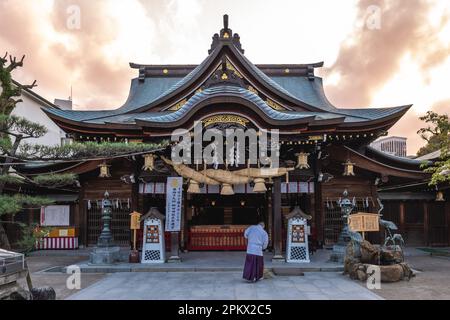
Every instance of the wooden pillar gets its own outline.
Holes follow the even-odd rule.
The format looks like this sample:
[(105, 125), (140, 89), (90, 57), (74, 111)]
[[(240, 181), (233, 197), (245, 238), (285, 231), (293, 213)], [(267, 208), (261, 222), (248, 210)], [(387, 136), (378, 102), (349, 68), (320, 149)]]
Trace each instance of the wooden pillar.
[(405, 229), (405, 202), (401, 201), (399, 205), (399, 228), (401, 233), (404, 238), (406, 238), (405, 235), (406, 230)]
[(423, 230), (424, 236), (423, 241), (426, 246), (429, 246), (429, 213), (428, 202), (425, 201), (423, 204), (424, 214), (424, 219)]
[(86, 204), (85, 199), (85, 187), (82, 181), (82, 186), (79, 193), (78, 203), (79, 225), (79, 239), (81, 243), (84, 247), (88, 247), (88, 221)]
[(171, 251), (170, 256), (168, 260), (168, 262), (181, 262), (181, 258), (179, 256), (179, 232), (171, 232)]
[(450, 245), (450, 200), (448, 199), (447, 199), (444, 207), (446, 220), (447, 239), (447, 245)]
[(284, 261), (284, 258), (282, 254), (282, 223), (281, 200), (281, 179), (278, 177), (273, 179), (273, 216), (274, 232), (273, 236), (274, 240), (273, 239), (274, 245), (274, 253), (272, 261)]
[(317, 240), (323, 243), (324, 243), (324, 233), (323, 229), (324, 223), (324, 214), (322, 196), (322, 183), (318, 182), (317, 181), (314, 185), (314, 193), (313, 197), (315, 216), (315, 226), (317, 234)]
[(268, 225), (267, 229), (269, 234), (269, 245), (272, 249), (273, 251), (273, 217), (272, 198), (272, 189), (270, 189), (267, 194), (267, 211), (268, 221)]

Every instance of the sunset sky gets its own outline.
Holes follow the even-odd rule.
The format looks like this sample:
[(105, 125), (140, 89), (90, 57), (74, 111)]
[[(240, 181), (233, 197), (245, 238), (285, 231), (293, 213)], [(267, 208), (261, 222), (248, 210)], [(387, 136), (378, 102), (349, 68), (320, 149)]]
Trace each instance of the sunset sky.
[[(26, 54), (25, 67), (14, 73), (14, 79), (26, 83), (37, 79), (38, 85), (35, 91), (50, 100), (69, 97), (71, 85), (76, 109), (110, 109), (119, 107), (126, 99), (131, 78), (137, 76), (136, 70), (129, 69), (129, 62), (156, 64), (199, 64), (207, 55), (213, 34), (222, 29), (222, 15), (226, 13), (230, 15), (230, 28), (239, 34), (246, 55), (253, 63), (304, 63), (324, 61), (326, 66), (319, 72), (324, 79), (326, 93), (333, 104), (339, 107), (386, 107), (410, 104), (415, 105), (389, 133), (408, 137), (408, 154), (414, 154), (423, 142), (416, 132), (422, 126), (418, 117), (431, 109), (440, 113), (450, 113), (450, 1), (416, 0), (303, 0), (220, 0), (34, 0), (0, 0), (0, 51), (19, 56)], [(79, 27), (73, 27), (73, 5), (78, 6), (80, 14)], [(379, 16), (379, 27), (369, 27), (368, 21)], [(381, 11), (369, 11), (376, 7)]]

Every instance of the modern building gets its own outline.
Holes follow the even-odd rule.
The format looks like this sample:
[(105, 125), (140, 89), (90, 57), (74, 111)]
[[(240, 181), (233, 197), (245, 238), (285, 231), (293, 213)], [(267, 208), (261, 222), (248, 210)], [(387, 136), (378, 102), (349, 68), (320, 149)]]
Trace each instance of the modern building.
[(388, 137), (381, 138), (373, 142), (370, 146), (378, 150), (382, 151), (386, 153), (400, 157), (407, 157), (407, 137), (388, 136)]
[[(184, 178), (180, 232), (165, 233), (173, 253), (180, 249), (199, 250), (243, 250), (245, 246), (242, 229), (260, 219), (265, 221), (269, 231), (271, 247), (275, 256), (281, 256), (286, 238), (286, 215), (298, 206), (313, 218), (310, 222), (312, 236), (325, 245), (331, 245), (336, 242), (343, 225), (342, 214), (338, 204), (345, 189), (353, 200), (357, 211), (376, 212), (379, 208), (379, 189), (383, 187), (413, 184), (418, 181), (425, 181), (430, 177), (421, 170), (419, 161), (393, 156), (370, 147), (371, 143), (385, 134), (408, 110), (410, 106), (352, 109), (336, 107), (326, 97), (321, 79), (314, 73), (324, 63), (292, 64), (253, 64), (244, 54), (239, 35), (231, 30), (225, 16), (224, 27), (213, 38), (206, 59), (198, 65), (149, 65), (133, 63), (129, 65), (139, 73), (131, 82), (129, 96), (123, 105), (114, 110), (86, 111), (64, 110), (53, 108), (44, 109), (45, 113), (76, 141), (134, 141), (142, 143), (170, 141), (173, 131), (182, 128), (193, 133), (195, 124), (200, 122), (202, 131), (213, 128), (225, 134), (226, 129), (254, 130), (260, 132), (274, 129), (279, 130), (279, 141), (271, 140), (279, 150), (279, 169), (263, 174), (259, 164), (247, 164), (252, 155), (246, 150), (244, 166), (209, 165), (201, 160), (189, 158), (191, 164), (178, 165), (171, 161), (171, 145), (157, 152), (112, 159), (101, 158), (67, 165), (65, 171), (79, 174), (80, 185), (78, 204), (72, 208), (70, 222), (79, 230), (80, 244), (88, 246), (95, 246), (101, 230), (101, 201), (106, 189), (113, 201), (112, 233), (117, 244), (128, 246), (130, 242), (130, 211), (145, 213), (155, 206), (162, 213), (166, 212), (166, 184), (168, 177), (180, 176)], [(411, 205), (404, 205), (406, 200), (390, 197), (385, 201), (403, 201), (403, 209), (395, 202), (390, 208), (387, 217), (401, 214), (397, 222), (407, 235), (409, 226), (420, 233), (425, 244), (426, 221), (420, 225), (407, 224), (419, 201), (422, 208), (427, 208), (431, 198), (417, 200), (410, 195)], [(34, 174), (51, 168), (25, 168), (23, 173)], [(435, 209), (446, 219), (447, 205)], [(110, 173), (99, 176), (99, 166)], [(197, 143), (203, 152), (208, 144)], [(59, 173), (65, 169), (59, 164)]]

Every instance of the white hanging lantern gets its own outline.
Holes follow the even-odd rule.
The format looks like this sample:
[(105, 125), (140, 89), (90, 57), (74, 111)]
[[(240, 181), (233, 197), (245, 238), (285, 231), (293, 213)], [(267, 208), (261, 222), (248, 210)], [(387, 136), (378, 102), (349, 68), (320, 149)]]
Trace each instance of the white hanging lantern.
[(298, 154), (297, 155), (297, 164), (296, 168), (301, 169), (309, 169), (310, 167), (308, 163), (308, 159), (309, 153), (306, 153), (302, 152)]
[(442, 191), (438, 191), (436, 194), (436, 201), (441, 202), (445, 201), (445, 199)]
[(344, 167), (344, 171), (343, 175), (346, 176), (355, 176), (354, 169), (354, 163), (351, 162), (349, 158), (344, 164), (343, 162)]
[(153, 154), (147, 154), (145, 155), (144, 156), (144, 164), (142, 168), (145, 172), (147, 170), (152, 171), (154, 168), (154, 162), (155, 158)]
[(108, 165), (107, 165), (105, 161), (97, 167), (101, 168), (100, 169), (100, 172), (99, 177), (102, 178), (107, 178), (111, 177), (110, 170), (109, 168), (112, 166)]

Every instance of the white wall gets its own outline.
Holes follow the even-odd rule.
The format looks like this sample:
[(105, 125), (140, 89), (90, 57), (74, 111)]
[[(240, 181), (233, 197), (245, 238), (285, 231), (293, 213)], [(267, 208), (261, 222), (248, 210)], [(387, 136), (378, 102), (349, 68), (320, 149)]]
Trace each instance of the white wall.
[(46, 105), (23, 90), (21, 98), (23, 102), (17, 104), (15, 108), (12, 113), (14, 115), (23, 117), (33, 122), (38, 123), (45, 126), (48, 131), (46, 135), (42, 137), (37, 139), (32, 138), (24, 140), (28, 143), (33, 144), (49, 145), (47, 146), (60, 145), (61, 143), (61, 138), (65, 138), (65, 133), (40, 109)]

